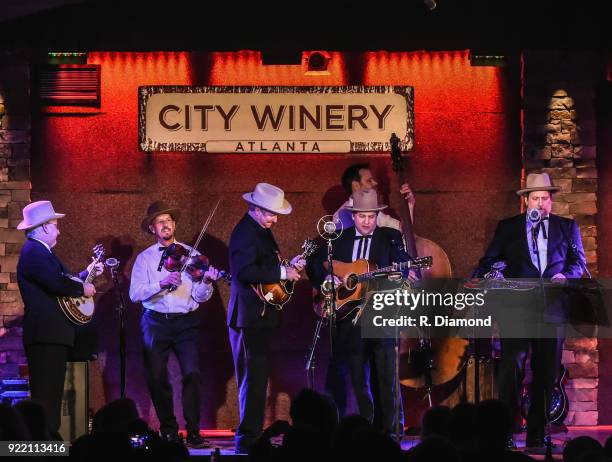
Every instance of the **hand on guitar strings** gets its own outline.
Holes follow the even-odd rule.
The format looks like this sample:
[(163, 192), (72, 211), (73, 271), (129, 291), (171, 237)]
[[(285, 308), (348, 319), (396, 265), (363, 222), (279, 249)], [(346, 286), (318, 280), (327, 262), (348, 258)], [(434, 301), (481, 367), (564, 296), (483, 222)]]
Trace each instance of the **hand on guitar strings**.
[(95, 296), (96, 291), (95, 286), (91, 283), (87, 282), (83, 282), (84, 296), (87, 297), (93, 297), (94, 294)]
[[(336, 275), (333, 276), (334, 280), (334, 284), (336, 287), (336, 288), (340, 286), (344, 283), (343, 280), (339, 279)], [(331, 275), (328, 275), (325, 280), (328, 281), (332, 280), (331, 279)]]
[(104, 266), (102, 262), (99, 262), (95, 263), (95, 259), (93, 256), (92, 259), (93, 260), (87, 267), (87, 272), (91, 272), (94, 267), (95, 267), (95, 275), (96, 277), (102, 274), (104, 270)]

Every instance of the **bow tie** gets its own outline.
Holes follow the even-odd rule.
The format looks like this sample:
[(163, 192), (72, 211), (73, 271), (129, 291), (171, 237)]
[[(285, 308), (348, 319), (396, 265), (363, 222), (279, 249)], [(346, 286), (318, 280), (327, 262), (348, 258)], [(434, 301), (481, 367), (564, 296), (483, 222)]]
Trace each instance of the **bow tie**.
[(162, 252), (166, 250), (167, 248), (168, 247), (161, 246), (157, 249), (161, 252)]
[(355, 240), (362, 239), (371, 239), (372, 237), (372, 235), (362, 235), (360, 236), (355, 236)]
[(543, 221), (548, 220), (548, 217), (543, 217), (540, 222), (535, 225), (533, 229), (534, 235), (534, 237), (537, 237), (540, 233), (540, 229), (541, 231), (544, 239), (548, 239), (546, 228), (546, 227), (543, 223)]

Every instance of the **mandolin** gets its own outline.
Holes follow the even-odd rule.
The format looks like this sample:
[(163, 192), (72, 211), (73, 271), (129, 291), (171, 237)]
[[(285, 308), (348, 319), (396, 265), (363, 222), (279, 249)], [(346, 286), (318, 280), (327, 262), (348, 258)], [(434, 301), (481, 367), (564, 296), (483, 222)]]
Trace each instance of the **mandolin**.
[[(261, 300), (268, 305), (274, 306), (277, 310), (281, 310), (291, 297), (294, 291), (295, 281), (283, 280), (276, 283), (263, 284), (261, 283), (252, 285), (252, 288)], [(305, 259), (312, 255), (317, 250), (318, 246), (313, 240), (306, 239), (302, 246), (303, 252), (299, 255)], [(282, 260), (281, 265), (286, 267), (291, 266), (288, 260)]]
[[(83, 325), (89, 323), (93, 316), (95, 308), (93, 297), (58, 297), (58, 304), (67, 318), (73, 323), (79, 325)], [(95, 265), (104, 258), (105, 250), (101, 243), (93, 247), (94, 264), (88, 274), (84, 282), (76, 277), (70, 276), (74, 281), (92, 283), (96, 276), (96, 270)]]

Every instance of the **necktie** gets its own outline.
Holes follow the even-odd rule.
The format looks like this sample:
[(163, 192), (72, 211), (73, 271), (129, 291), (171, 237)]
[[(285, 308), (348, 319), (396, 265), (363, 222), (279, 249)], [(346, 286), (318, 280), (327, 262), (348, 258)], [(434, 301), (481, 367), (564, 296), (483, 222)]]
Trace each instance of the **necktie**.
[(539, 235), (541, 229), (544, 240), (548, 239), (547, 235), (546, 226), (544, 225), (544, 221), (548, 220), (548, 217), (543, 217), (540, 222), (536, 225), (535, 237), (537, 238)]
[(359, 239), (360, 241), (358, 245), (357, 254), (358, 255), (356, 255), (358, 259), (363, 258), (365, 258), (366, 253), (368, 248), (369, 248), (369, 240), (371, 239), (371, 235), (367, 235), (363, 236), (356, 236), (355, 239)]

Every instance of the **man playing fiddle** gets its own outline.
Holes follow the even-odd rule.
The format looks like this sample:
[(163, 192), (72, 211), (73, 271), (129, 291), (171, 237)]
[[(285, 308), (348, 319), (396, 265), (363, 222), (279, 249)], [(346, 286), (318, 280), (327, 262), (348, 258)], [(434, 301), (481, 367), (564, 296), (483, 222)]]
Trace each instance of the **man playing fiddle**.
[[(177, 271), (168, 271), (163, 265), (170, 244), (182, 245), (189, 251), (190, 247), (175, 240), (176, 223), (181, 212), (158, 200), (150, 205), (141, 226), (144, 232), (152, 234), (157, 241), (138, 255), (133, 266), (129, 293), (132, 301), (142, 303), (144, 309), (141, 322), (144, 345), (145, 372), (149, 390), (160, 424), (160, 433), (168, 440), (178, 441), (178, 425), (173, 409), (172, 387), (168, 380), (167, 364), (170, 351), (174, 352), (179, 362), (182, 374), (182, 395), (183, 411), (187, 432), (186, 444), (191, 447), (204, 447), (205, 443), (199, 434), (200, 414), (200, 376), (198, 343), (200, 319), (196, 311), (200, 304), (210, 299), (214, 290), (212, 282), (219, 278), (219, 271), (210, 265), (201, 281), (197, 282)], [(195, 250), (194, 255), (200, 254)]]

